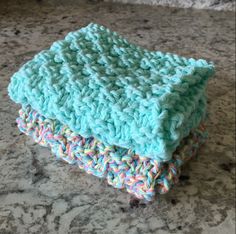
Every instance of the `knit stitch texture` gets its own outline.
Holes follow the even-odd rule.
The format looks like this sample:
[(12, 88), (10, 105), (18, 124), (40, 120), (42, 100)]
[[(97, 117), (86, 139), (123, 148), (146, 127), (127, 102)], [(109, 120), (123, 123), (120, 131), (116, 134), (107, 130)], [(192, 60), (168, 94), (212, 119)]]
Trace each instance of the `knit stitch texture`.
[(187, 161), (196, 155), (199, 146), (205, 142), (207, 135), (205, 129), (202, 125), (191, 131), (190, 135), (182, 141), (173, 155), (172, 159), (167, 162), (159, 162), (155, 160), (139, 156), (130, 150), (114, 146), (105, 146), (103, 143), (92, 137), (88, 138), (84, 138), (71, 131), (67, 126), (63, 126), (56, 120), (47, 119), (29, 107), (19, 110), (20, 115), (17, 121), (20, 131), (32, 137), (34, 141), (43, 146), (50, 147), (53, 153), (59, 159), (61, 159), (71, 164), (75, 164), (88, 173), (101, 178), (106, 178), (108, 183), (116, 188), (122, 189), (126, 189), (129, 193), (133, 194), (140, 199), (152, 200), (156, 194), (163, 194), (169, 191), (176, 182), (177, 184), (180, 173), (181, 166)]
[(57, 41), (47, 50), (41, 52), (14, 74), (8, 89), (10, 97), (16, 102), (25, 106), (29, 105), (47, 118), (56, 119), (63, 125), (67, 125), (73, 131), (84, 137), (94, 137), (107, 145), (114, 145), (133, 150), (138, 154), (160, 161), (170, 160), (174, 151), (182, 139), (188, 135), (192, 129), (197, 127), (204, 117), (206, 108), (205, 89), (207, 81), (214, 72), (214, 66), (204, 60), (189, 59), (172, 54), (146, 50), (129, 42), (117, 34), (102, 26), (91, 23), (86, 27), (74, 32), (69, 33), (64, 40)]

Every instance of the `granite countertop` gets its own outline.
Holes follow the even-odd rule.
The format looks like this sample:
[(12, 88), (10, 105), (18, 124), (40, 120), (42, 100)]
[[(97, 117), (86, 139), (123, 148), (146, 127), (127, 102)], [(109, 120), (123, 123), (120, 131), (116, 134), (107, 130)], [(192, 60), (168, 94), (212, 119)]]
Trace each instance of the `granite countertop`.
[[(68, 5), (59, 3), (39, 1), (32, 1), (27, 4), (23, 1), (0, 3), (0, 80), (0, 233), (58, 233), (62, 234), (69, 233), (160, 233), (189, 233), (193, 234), (204, 233), (222, 233), (229, 234), (234, 233), (235, 223), (234, 193), (235, 185), (234, 130), (235, 64), (235, 25), (233, 12), (221, 12), (202, 10), (192, 10), (136, 5), (127, 5), (106, 3), (94, 1), (87, 3), (78, 3), (71, 1)], [(209, 139), (206, 145), (199, 151), (199, 157), (184, 167), (179, 185), (168, 194), (160, 196), (156, 201), (148, 204), (136, 201), (130, 202), (130, 195), (123, 191), (117, 190), (106, 184), (103, 180), (88, 175), (75, 167), (54, 159), (49, 150), (39, 146), (18, 131), (15, 121), (19, 107), (11, 101), (7, 95), (7, 88), (11, 75), (25, 62), (31, 58), (34, 54), (47, 47), (54, 41), (61, 38), (69, 32), (87, 24), (92, 21), (104, 25), (118, 32), (133, 42), (152, 50), (159, 50), (172, 52), (185, 56), (208, 59), (215, 62), (217, 69), (215, 78), (210, 81), (208, 86), (209, 108), (210, 117), (206, 125), (209, 130)]]
[(141, 4), (158, 5), (175, 7), (186, 8), (206, 9), (225, 10), (235, 10), (235, 0), (186, 0), (138, 0), (104, 0), (108, 2), (114, 1), (112, 2), (119, 2), (135, 4)]

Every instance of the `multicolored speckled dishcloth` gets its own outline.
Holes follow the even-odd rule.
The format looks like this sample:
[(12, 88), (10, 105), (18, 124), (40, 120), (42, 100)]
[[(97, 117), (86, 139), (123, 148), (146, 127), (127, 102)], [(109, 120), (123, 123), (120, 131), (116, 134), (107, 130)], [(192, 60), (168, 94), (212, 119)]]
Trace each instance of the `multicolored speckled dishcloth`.
[(20, 131), (32, 137), (34, 141), (43, 146), (50, 147), (53, 153), (58, 159), (62, 159), (71, 164), (76, 164), (88, 173), (100, 177), (106, 178), (109, 184), (120, 189), (124, 188), (130, 193), (141, 199), (145, 199), (149, 201), (153, 199), (156, 193), (162, 194), (168, 192), (172, 186), (178, 182), (178, 178), (180, 174), (180, 167), (187, 161), (196, 155), (199, 146), (205, 142), (207, 134), (203, 125), (200, 125), (197, 129), (193, 130), (189, 136), (183, 140), (175, 152), (172, 159), (166, 162), (161, 162), (137, 155), (133, 151), (118, 147), (112, 146), (107, 147), (101, 142), (92, 137), (88, 138), (84, 138), (70, 130), (67, 126), (62, 126), (55, 120), (48, 119), (38, 113), (28, 106), (28, 107), (20, 110), (17, 121)]

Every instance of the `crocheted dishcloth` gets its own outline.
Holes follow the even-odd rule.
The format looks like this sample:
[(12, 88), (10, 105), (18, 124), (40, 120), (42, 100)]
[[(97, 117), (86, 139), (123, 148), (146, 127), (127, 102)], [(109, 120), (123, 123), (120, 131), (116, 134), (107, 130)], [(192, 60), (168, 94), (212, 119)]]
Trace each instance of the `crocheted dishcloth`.
[(203, 125), (191, 132), (187, 139), (182, 140), (180, 145), (175, 152), (172, 159), (167, 162), (159, 162), (155, 160), (139, 156), (132, 151), (118, 147), (105, 146), (104, 144), (92, 137), (88, 138), (84, 138), (71, 131), (67, 126), (63, 126), (54, 120), (47, 119), (29, 107), (19, 111), (20, 116), (17, 120), (18, 126), (20, 130), (34, 139), (34, 141), (44, 146), (49, 146), (58, 159), (63, 159), (69, 163), (77, 165), (88, 173), (100, 177), (106, 178), (109, 184), (120, 189), (125, 188), (129, 193), (133, 194), (140, 199), (145, 199), (149, 201), (154, 198), (155, 193), (163, 194), (170, 190), (173, 185), (178, 182), (178, 178), (180, 174), (180, 168), (184, 163), (195, 155), (199, 146), (206, 140), (206, 132)]
[(130, 43), (116, 33), (96, 24), (89, 24), (88, 26), (67, 35), (64, 40), (57, 41), (47, 50), (41, 52), (23, 66), (18, 72), (13, 75), (9, 88), (9, 95), (16, 102), (25, 106), (29, 105), (47, 118), (59, 120), (63, 125), (67, 125), (73, 131), (87, 138), (94, 137), (107, 145), (116, 145), (128, 149), (133, 149), (135, 153), (161, 161), (169, 160), (182, 139), (188, 135), (191, 129), (196, 128), (203, 119), (205, 114), (205, 87), (208, 79), (213, 73), (214, 68), (204, 60), (189, 59), (172, 54), (146, 50)]

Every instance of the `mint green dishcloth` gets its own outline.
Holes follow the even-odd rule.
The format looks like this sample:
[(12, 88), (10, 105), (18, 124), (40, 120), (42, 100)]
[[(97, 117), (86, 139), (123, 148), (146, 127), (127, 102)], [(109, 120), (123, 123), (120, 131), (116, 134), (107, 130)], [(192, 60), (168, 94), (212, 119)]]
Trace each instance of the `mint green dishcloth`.
[(155, 159), (159, 161), (171, 160), (172, 154), (183, 138), (188, 135), (191, 129), (196, 128), (205, 116), (206, 106), (205, 87), (209, 78), (214, 72), (214, 67), (212, 63), (208, 63), (204, 60), (189, 59), (172, 54), (146, 50), (129, 42), (117, 34), (102, 26), (91, 23), (86, 27), (74, 32), (69, 33), (64, 40), (57, 41), (47, 50), (42, 51), (29, 61), (17, 72), (13, 76), (8, 89), (12, 100), (25, 106), (29, 105), (47, 118), (56, 119), (63, 124), (68, 125), (71, 130), (85, 137), (93, 136), (105, 144), (118, 146), (134, 150), (137, 154)]

